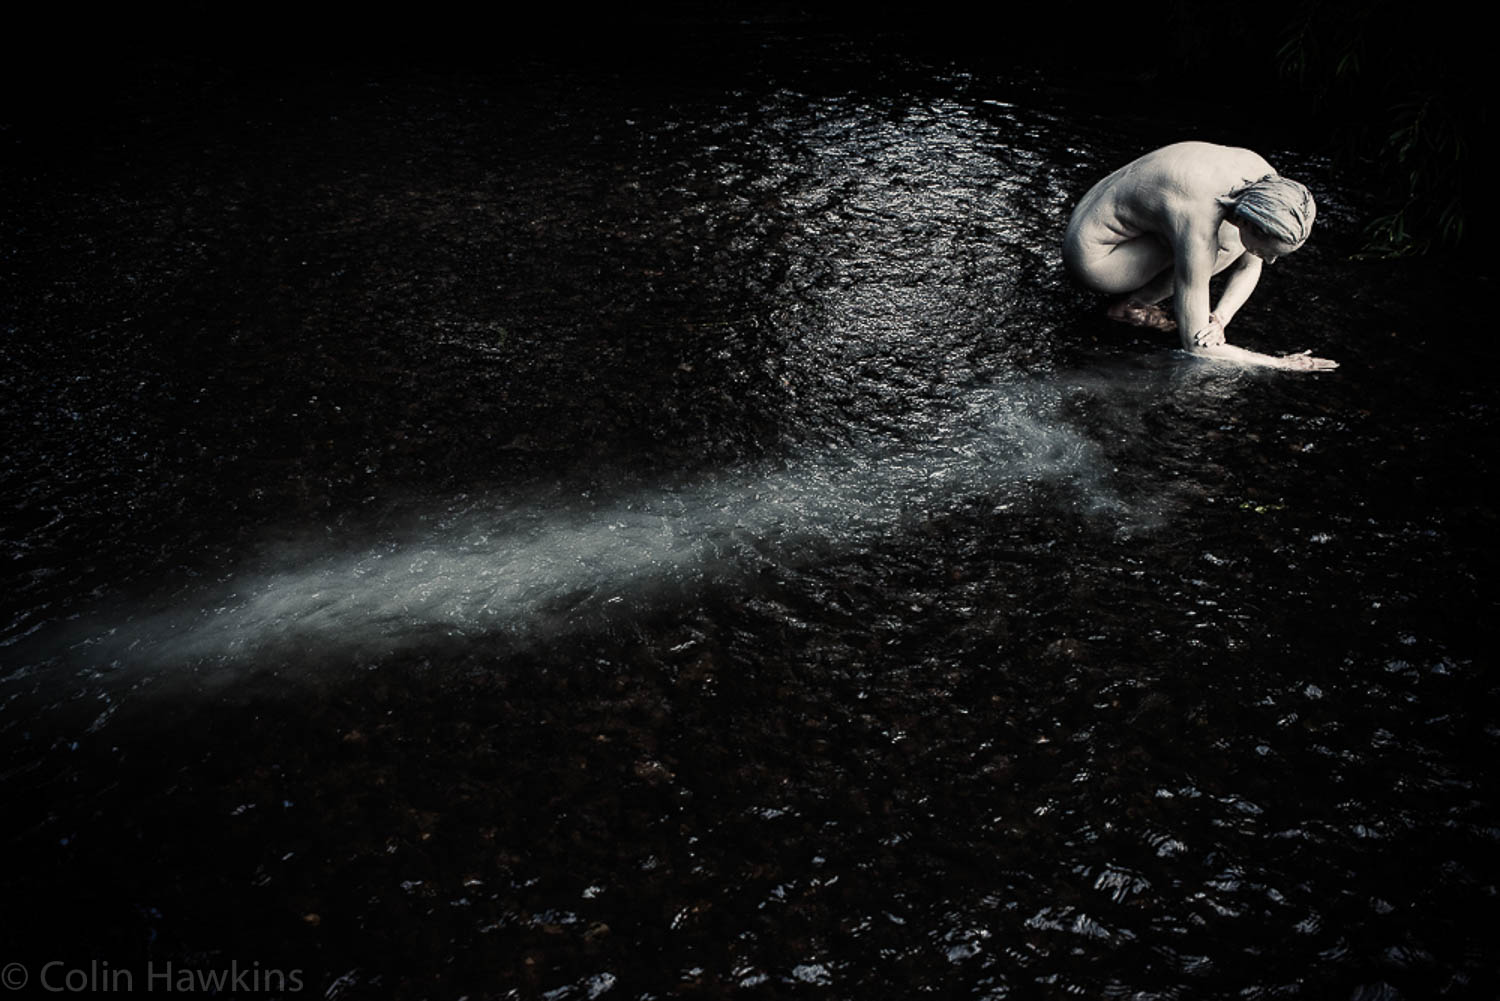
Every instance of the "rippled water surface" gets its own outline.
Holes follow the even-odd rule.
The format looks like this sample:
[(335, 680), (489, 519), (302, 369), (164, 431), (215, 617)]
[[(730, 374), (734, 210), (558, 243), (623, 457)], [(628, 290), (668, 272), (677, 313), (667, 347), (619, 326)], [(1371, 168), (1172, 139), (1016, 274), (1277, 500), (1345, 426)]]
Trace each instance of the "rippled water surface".
[[(141, 70), (80, 134), (53, 145), (29, 124), (10, 127), (4, 224), (4, 593), (0, 677), (8, 962), (85, 969), (297, 969), (307, 993), (332, 997), (807, 997), (1402, 998), (1495, 996), (1497, 694), (1487, 646), (1493, 346), (1451, 353), (1489, 282), (1419, 263), (1352, 263), (1363, 195), (1328, 159), (1211, 129), (1192, 106), (1128, 116), (1045, 74), (901, 54), (891, 46), (747, 34), (683, 75), (546, 59), (487, 69)], [(1247, 346), (1336, 357), (1338, 372), (1315, 376), (1216, 368), (1101, 318), (1102, 304), (1062, 281), (1058, 243), (1071, 206), (1095, 179), (1146, 149), (1188, 136), (1251, 144), (1319, 196), (1319, 230), (1309, 247), (1269, 270), (1232, 334)]]

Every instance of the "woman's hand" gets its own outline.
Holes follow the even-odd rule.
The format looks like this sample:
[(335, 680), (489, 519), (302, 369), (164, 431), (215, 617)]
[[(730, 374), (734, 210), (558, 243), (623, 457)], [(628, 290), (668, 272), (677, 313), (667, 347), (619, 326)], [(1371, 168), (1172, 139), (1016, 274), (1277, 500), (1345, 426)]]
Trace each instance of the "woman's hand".
[(1310, 350), (1282, 356), (1278, 359), (1281, 367), (1292, 370), (1307, 371), (1324, 371), (1333, 369), (1338, 367), (1338, 363), (1332, 360), (1314, 357), (1310, 355)]
[(1214, 347), (1222, 345), (1226, 342), (1224, 327), (1217, 314), (1210, 314), (1208, 325), (1196, 332), (1192, 336), (1193, 345), (1197, 347)]

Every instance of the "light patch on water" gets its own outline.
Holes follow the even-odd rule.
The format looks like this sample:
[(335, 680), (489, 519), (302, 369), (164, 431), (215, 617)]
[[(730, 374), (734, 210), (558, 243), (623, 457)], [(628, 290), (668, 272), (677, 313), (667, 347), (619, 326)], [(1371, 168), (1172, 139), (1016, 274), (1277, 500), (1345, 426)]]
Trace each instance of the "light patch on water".
[(315, 650), (377, 656), (412, 644), (497, 634), (538, 639), (622, 620), (715, 587), (735, 587), (764, 565), (792, 566), (874, 544), (964, 505), (985, 504), (1003, 518), (1040, 482), (1064, 484), (1077, 510), (1122, 526), (1124, 507), (1111, 490), (1095, 446), (1057, 417), (1059, 391), (1038, 382), (1018, 382), (973, 389), (913, 424), (883, 432), (851, 433), (846, 442), (787, 459), (775, 469), (733, 469), (687, 484), (637, 490), (605, 501), (578, 492), (525, 503), (503, 498), (470, 499), (417, 517), (408, 532), (335, 553), (307, 545), (280, 547), (266, 553), (219, 593), (205, 593), (169, 613), (142, 616), (97, 632), (76, 649), (120, 666), (192, 662), (202, 667)]
[(1021, 116), (1012, 108), (989, 107), (981, 114), (964, 102), (943, 99), (892, 104), (848, 98), (808, 100), (800, 95), (771, 107), (797, 142), (771, 148), (782, 174), (791, 179), (784, 196), (798, 222), (773, 322), (792, 334), (784, 338), (787, 367), (798, 389), (836, 400), (865, 391), (883, 393), (894, 386), (919, 392), (938, 378), (959, 378), (982, 370), (997, 317), (1004, 317), (1010, 350), (1025, 353), (1053, 329), (1037, 319), (1038, 289), (1054, 285), (1060, 272), (1060, 234), (1066, 223), (1070, 186), (1057, 166), (1029, 150), (1046, 116)]

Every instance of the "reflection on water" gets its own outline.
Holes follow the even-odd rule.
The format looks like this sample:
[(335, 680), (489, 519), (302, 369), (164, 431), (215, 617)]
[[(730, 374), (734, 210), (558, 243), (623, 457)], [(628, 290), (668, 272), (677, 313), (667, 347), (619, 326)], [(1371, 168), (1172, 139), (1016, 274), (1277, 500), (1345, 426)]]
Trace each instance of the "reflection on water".
[(0, 648), (0, 787), (10, 868), (5, 937), (20, 956), (125, 965), (235, 955), (306, 970), (312, 987), (336, 997), (897, 997), (1483, 997), (1494, 976), (1480, 911), (1493, 909), (1495, 694), (1470, 628), (1487, 610), (1480, 568), (1494, 519), (1471, 485), (1485, 477), (1494, 419), (1483, 368), (1433, 350), (1473, 301), (1408, 265), (1376, 273), (1341, 259), (1356, 198), (1324, 159), (1267, 149), (1274, 163), (1318, 190), (1321, 234), (1265, 281), (1236, 323), (1250, 346), (1321, 353), (1344, 363), (1326, 379), (1224, 369), (1182, 357), (1160, 339), (1113, 327), (1059, 278), (1058, 238), (1073, 200), (1102, 174), (1181, 130), (1101, 118), (1057, 87), (787, 39), (716, 52), (730, 67), (704, 85), (531, 63), (523, 76), (336, 73), (155, 91), (125, 109), (98, 156), (41, 169), (14, 145), (5, 355), (7, 585)]

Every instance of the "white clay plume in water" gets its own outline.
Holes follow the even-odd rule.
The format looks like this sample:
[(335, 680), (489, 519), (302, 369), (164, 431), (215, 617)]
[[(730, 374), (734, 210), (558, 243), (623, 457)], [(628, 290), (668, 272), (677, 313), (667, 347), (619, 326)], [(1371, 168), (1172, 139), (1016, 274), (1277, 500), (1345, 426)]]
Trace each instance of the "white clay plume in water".
[(74, 648), (121, 666), (195, 662), (201, 676), (250, 658), (296, 659), (311, 650), (375, 655), (436, 638), (500, 634), (525, 639), (596, 627), (618, 615), (639, 613), (706, 586), (729, 585), (763, 563), (796, 564), (810, 549), (825, 553), (870, 543), (977, 498), (1003, 509), (1024, 497), (1028, 485), (1047, 480), (1066, 485), (1081, 512), (1120, 512), (1122, 506), (1104, 482), (1098, 448), (1056, 417), (1057, 393), (1035, 382), (969, 390), (935, 420), (927, 413), (923, 433), (851, 434), (845, 444), (790, 458), (773, 471), (733, 470), (685, 486), (636, 491), (604, 501), (582, 496), (520, 504), (507, 500), (469, 498), (439, 514), (426, 514), (406, 536), (331, 555), (303, 546), (274, 549), (221, 591), (167, 613), (135, 615)]

